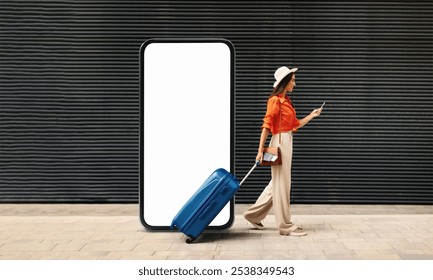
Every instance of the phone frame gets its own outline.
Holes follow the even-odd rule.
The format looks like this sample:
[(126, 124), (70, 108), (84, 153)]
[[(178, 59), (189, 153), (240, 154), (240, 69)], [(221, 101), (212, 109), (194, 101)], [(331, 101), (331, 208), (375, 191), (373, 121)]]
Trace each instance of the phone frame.
[[(229, 48), (230, 52), (230, 134), (230, 168), (229, 172), (235, 173), (234, 162), (235, 147), (234, 146), (235, 132), (234, 128), (235, 120), (234, 107), (235, 109), (235, 50), (233, 45), (229, 40), (221, 38), (153, 38), (144, 42), (141, 46), (139, 52), (139, 100), (140, 104), (139, 115), (139, 213), (141, 223), (145, 229), (153, 231), (163, 231), (170, 230), (170, 226), (157, 226), (151, 225), (145, 220), (144, 213), (144, 162), (145, 151), (144, 150), (144, 78), (144, 60), (146, 47), (154, 43), (223, 43)], [(234, 223), (234, 198), (230, 199), (229, 214), (229, 218), (226, 224), (215, 226), (208, 226), (207, 229), (216, 229), (220, 230), (229, 228)]]

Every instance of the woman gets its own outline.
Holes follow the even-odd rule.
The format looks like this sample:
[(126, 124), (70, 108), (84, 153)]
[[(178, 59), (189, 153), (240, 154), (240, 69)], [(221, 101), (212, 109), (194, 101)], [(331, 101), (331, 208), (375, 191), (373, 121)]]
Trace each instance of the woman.
[(308, 235), (306, 231), (291, 222), (290, 205), (291, 175), (292, 149), (292, 133), (305, 125), (314, 118), (320, 115), (322, 108), (313, 110), (309, 115), (300, 120), (296, 118), (296, 113), (292, 103), (287, 96), (287, 92), (292, 92), (295, 85), (295, 73), (298, 69), (296, 68), (290, 69), (284, 66), (276, 70), (274, 76), (276, 80), (274, 84), (274, 91), (270, 96), (267, 103), (267, 111), (263, 121), (261, 136), (256, 160), (261, 162), (263, 158), (263, 151), (264, 145), (269, 133), (272, 133), (272, 138), (270, 142), (270, 146), (278, 146), (279, 142), (279, 134), (281, 131), (281, 147), (282, 165), (271, 167), (272, 179), (257, 200), (256, 203), (244, 212), (245, 219), (251, 223), (257, 230), (265, 228), (261, 222), (266, 216), (273, 205), (278, 228), (281, 235), (302, 236)]

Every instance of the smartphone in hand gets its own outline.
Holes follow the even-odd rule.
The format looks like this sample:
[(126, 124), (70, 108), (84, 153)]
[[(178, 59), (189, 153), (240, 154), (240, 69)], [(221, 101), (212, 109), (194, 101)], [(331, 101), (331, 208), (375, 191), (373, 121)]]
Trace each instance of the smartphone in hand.
[(324, 109), (323, 108), (326, 102), (322, 102), (324, 103), (321, 105), (320, 109)]

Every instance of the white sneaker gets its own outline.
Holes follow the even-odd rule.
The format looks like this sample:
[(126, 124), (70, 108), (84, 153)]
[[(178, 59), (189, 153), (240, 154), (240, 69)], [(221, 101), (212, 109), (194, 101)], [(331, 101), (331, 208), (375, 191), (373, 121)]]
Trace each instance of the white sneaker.
[(246, 219), (249, 223), (253, 225), (253, 227), (257, 229), (262, 230), (264, 229), (264, 225), (260, 222), (259, 223), (253, 222), (247, 219)]
[(280, 235), (298, 236), (300, 237), (301, 236), (306, 236), (307, 234), (308, 233), (301, 228), (299, 227), (294, 230), (288, 233), (284, 233), (280, 232)]

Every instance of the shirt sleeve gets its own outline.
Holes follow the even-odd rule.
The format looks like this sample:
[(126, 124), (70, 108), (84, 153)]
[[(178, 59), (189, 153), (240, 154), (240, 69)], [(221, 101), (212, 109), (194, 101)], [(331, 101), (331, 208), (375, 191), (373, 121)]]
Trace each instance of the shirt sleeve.
[(278, 114), (279, 110), (280, 102), (278, 97), (276, 96), (274, 96), (270, 98), (267, 103), (267, 111), (264, 118), (263, 117), (263, 122), (262, 129), (265, 128), (271, 129), (272, 131), (272, 128), (276, 114)]

